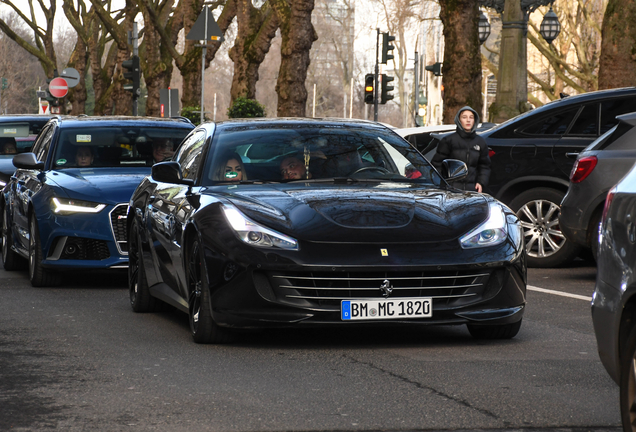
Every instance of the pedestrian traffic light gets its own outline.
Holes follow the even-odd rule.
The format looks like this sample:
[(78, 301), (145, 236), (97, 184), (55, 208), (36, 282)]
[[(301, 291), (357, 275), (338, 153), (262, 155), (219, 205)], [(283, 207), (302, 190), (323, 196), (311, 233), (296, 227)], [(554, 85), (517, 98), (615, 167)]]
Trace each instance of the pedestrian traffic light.
[(432, 65), (426, 66), (425, 67), (426, 70), (429, 71), (433, 72), (435, 76), (441, 76), (442, 74), (441, 70), (442, 68), (442, 63), (438, 62), (437, 62)]
[(138, 56), (134, 55), (128, 60), (122, 61), (122, 68), (128, 71), (123, 73), (124, 78), (132, 81), (132, 83), (124, 84), (123, 89), (133, 93), (133, 98), (138, 98), (141, 92), (140, 87), (140, 64)]
[(385, 74), (382, 74), (381, 94), (381, 98), (380, 103), (384, 104), (388, 101), (393, 99), (395, 97), (389, 93), (395, 88), (391, 85), (388, 84), (394, 80), (394, 76), (389, 76)]
[(383, 37), (382, 52), (382, 59), (381, 64), (387, 64), (387, 61), (392, 59), (395, 57), (390, 53), (395, 47), (389, 43), (395, 40), (395, 36), (392, 36), (387, 33), (382, 33)]
[(368, 104), (374, 104), (374, 97), (375, 91), (374, 93), (375, 75), (373, 74), (367, 74), (365, 77), (365, 103)]

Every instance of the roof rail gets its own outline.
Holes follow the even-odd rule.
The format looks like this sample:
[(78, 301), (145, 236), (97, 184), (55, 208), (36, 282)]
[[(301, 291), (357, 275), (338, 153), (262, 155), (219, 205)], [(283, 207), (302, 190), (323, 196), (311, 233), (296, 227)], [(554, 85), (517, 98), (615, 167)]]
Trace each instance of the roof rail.
[(172, 116), (169, 118), (173, 119), (177, 119), (188, 123), (193, 124), (191, 120), (186, 117), (182, 116)]

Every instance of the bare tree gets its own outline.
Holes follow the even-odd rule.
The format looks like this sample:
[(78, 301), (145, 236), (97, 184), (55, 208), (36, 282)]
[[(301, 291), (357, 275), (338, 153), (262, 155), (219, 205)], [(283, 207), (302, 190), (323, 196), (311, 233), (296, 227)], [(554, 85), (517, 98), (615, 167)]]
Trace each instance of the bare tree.
[(236, 16), (238, 25), (238, 33), (233, 47), (228, 53), (234, 64), (234, 72), (230, 95), (232, 101), (239, 97), (254, 99), (256, 94), (256, 83), (259, 77), (259, 67), (270, 48), (271, 42), (275, 35), (278, 27), (278, 18), (267, 1), (259, 8), (254, 7), (251, 0), (236, 0), (237, 6)]
[(444, 123), (452, 124), (457, 111), (464, 106), (470, 106), (475, 109), (479, 109), (483, 104), (481, 92), (481, 83), (482, 79), (480, 45), (478, 35), (478, 29), (479, 9), (478, 0), (440, 0), (440, 17), (444, 26), (443, 32), (445, 41), (443, 70), (444, 98), (443, 119)]
[(278, 18), (282, 37), (281, 50), (281, 62), (276, 89), (278, 96), (278, 104), (277, 108), (278, 116), (293, 116), (304, 117), (305, 113), (307, 97), (307, 91), (305, 87), (305, 82), (310, 61), (309, 53), (313, 42), (318, 38), (311, 21), (311, 16), (314, 6), (314, 0), (270, 0)]
[(604, 89), (636, 85), (636, 57), (634, 53), (636, 45), (636, 33), (633, 26), (636, 21), (636, 3), (632, 0), (609, 0), (604, 16), (602, 28), (602, 43), (599, 74), (599, 88)]

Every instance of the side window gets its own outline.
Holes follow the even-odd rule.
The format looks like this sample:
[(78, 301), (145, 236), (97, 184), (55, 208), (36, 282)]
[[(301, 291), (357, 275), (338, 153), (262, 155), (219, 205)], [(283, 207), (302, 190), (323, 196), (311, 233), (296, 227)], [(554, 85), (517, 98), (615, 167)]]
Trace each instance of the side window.
[(569, 126), (580, 107), (576, 107), (567, 110), (554, 113), (548, 117), (544, 117), (520, 130), (519, 132), (524, 135), (544, 136), (557, 135), (563, 135), (567, 131)]
[(203, 146), (205, 141), (206, 135), (204, 130), (194, 131), (189, 137), (188, 136), (181, 147), (176, 159), (176, 161), (180, 164), (184, 178), (187, 178), (195, 180), (201, 162)]
[(636, 111), (636, 99), (632, 95), (631, 97), (606, 101), (601, 102), (601, 135), (619, 123), (615, 116)]
[(568, 135), (585, 136), (598, 136), (598, 124), (599, 116), (598, 114), (599, 104), (595, 103), (596, 104), (590, 104), (585, 106), (576, 119), (574, 124), (568, 133)]
[(41, 161), (45, 161), (49, 151), (51, 142), (55, 128), (52, 124), (49, 127), (42, 131), (33, 148), (33, 152), (36, 156), (37, 160)]

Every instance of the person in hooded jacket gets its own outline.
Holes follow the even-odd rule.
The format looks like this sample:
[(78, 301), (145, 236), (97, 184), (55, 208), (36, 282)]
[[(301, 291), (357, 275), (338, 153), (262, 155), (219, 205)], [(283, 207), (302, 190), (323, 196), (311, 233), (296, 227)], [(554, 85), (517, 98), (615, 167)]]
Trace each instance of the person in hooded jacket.
[(478, 113), (467, 105), (460, 109), (455, 117), (456, 132), (446, 136), (440, 141), (436, 153), (430, 162), (441, 173), (443, 159), (456, 159), (465, 162), (468, 168), (468, 174), (465, 178), (451, 183), (453, 187), (464, 190), (482, 192), (484, 187), (488, 184), (491, 162), (485, 140), (475, 133), (480, 119)]

